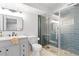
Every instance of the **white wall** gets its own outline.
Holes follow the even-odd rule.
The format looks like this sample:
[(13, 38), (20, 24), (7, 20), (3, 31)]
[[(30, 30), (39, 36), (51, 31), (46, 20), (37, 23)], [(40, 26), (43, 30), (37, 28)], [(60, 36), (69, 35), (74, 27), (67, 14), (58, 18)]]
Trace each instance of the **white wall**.
[(34, 35), (34, 36), (38, 36), (38, 15), (37, 14), (25, 13), (24, 22), (24, 27), (23, 31), (25, 35), (29, 36)]
[(23, 16), (24, 25), (23, 23), (24, 27), (23, 25), (23, 31), (3, 31), (3, 35), (6, 36), (8, 36), (8, 34), (12, 34), (10, 33), (15, 32), (18, 34), (16, 35), (20, 35), (33, 36), (38, 36), (38, 15), (36, 14), (28, 13), (24, 13), (24, 18)]
[[(32, 12), (30, 13), (30, 11), (28, 12), (25, 11), (23, 12), (24, 27), (23, 27), (23, 31), (15, 31), (17, 33), (17, 35), (26, 35), (26, 36), (38, 36), (38, 14), (33, 12), (33, 13)], [(6, 4), (3, 5), (3, 4), (0, 4), (0, 6), (3, 6), (11, 9), (13, 7), (14, 9), (17, 9), (17, 6), (15, 7), (15, 5), (14, 6), (12, 5), (12, 7), (11, 7), (11, 4), (8, 4), (6, 5)], [(8, 34), (11, 34), (12, 32), (14, 32), (14, 31), (3, 31), (3, 36), (8, 36)], [(6, 11), (6, 13), (4, 11), (3, 14), (9, 14), (10, 15), (10, 13)], [(19, 6), (19, 9), (23, 10), (21, 9), (22, 8), (22, 6), (21, 7)], [(11, 14), (11, 15), (15, 15), (18, 16), (18, 15), (16, 15), (16, 13), (15, 14)], [(10, 7), (9, 6), (10, 6)], [(11, 7), (11, 8), (10, 7)], [(27, 9), (28, 9), (28, 8)]]

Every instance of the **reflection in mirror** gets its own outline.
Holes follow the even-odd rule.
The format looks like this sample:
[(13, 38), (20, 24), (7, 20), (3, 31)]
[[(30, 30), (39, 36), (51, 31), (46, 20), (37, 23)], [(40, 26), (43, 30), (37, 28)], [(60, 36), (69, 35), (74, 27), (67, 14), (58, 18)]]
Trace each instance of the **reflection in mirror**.
[(13, 16), (5, 15), (4, 18), (4, 30), (7, 31), (19, 31), (23, 30), (23, 19), (20, 17)]
[(17, 20), (15, 19), (6, 18), (6, 29), (7, 31), (11, 30), (15, 30), (13, 31), (17, 30)]

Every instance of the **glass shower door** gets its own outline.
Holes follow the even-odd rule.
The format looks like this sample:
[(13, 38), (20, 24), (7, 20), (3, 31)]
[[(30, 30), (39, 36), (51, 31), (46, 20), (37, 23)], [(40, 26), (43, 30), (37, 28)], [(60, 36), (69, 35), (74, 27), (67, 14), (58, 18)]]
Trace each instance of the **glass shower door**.
[[(48, 29), (49, 35), (49, 45), (52, 47), (50, 48), (52, 52), (53, 53), (57, 55), (59, 54), (60, 44), (60, 34), (59, 21), (59, 16), (58, 15), (54, 15), (53, 17), (49, 19), (49, 25), (48, 23), (49, 27), (49, 31)], [(55, 17), (54, 18), (54, 16), (55, 16)]]
[(62, 22), (61, 29), (61, 49), (63, 49), (70, 52), (70, 53), (74, 54), (79, 55), (79, 5), (76, 5), (68, 8), (66, 8), (60, 11), (62, 12), (60, 13)]
[(38, 30), (39, 28), (38, 32), (39, 30), (39, 34), (38, 34), (40, 38), (40, 44), (42, 44), (44, 46), (49, 44), (53, 46), (58, 47), (58, 28), (59, 22), (58, 24), (58, 19), (54, 19), (53, 17), (53, 19), (47, 18), (44, 16), (39, 15), (38, 19), (39, 17), (38, 21), (39, 19), (39, 23)]
[(53, 46), (58, 47), (58, 38), (57, 37), (58, 33), (57, 32), (58, 28), (58, 24), (52, 21), (54, 21), (52, 18), (49, 22), (49, 36), (50, 34), (49, 40), (49, 44)]
[(40, 39), (39, 43), (44, 46), (48, 44), (48, 37), (49, 39), (48, 30), (48, 20), (45, 16), (39, 15), (38, 18), (38, 35)]

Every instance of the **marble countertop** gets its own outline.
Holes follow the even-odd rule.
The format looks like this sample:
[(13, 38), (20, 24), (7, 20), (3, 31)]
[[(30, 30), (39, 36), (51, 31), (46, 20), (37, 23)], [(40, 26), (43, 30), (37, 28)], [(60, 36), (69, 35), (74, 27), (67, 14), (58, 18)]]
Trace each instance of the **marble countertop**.
[(9, 40), (13, 38), (28, 38), (37, 37), (35, 36), (20, 36), (10, 37), (6, 36), (4, 37), (0, 37), (0, 41), (5, 40)]
[[(0, 41), (5, 40), (9, 40), (13, 38), (15, 37), (10, 37), (6, 36), (7, 37), (0, 37)], [(28, 36), (15, 36), (16, 39), (17, 38), (26, 38)]]

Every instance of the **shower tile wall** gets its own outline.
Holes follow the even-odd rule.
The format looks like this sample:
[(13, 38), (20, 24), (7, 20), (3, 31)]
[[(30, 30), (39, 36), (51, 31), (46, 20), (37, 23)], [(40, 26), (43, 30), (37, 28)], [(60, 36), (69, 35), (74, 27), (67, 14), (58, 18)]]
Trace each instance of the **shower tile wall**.
[[(62, 14), (63, 12), (61, 13), (62, 14), (61, 17), (62, 19), (64, 19), (64, 20), (62, 20), (62, 22), (63, 23), (61, 27), (61, 47), (62, 49), (70, 51), (71, 52), (76, 54), (79, 55), (79, 6), (76, 7), (76, 6), (73, 6), (74, 8), (72, 8), (68, 10), (67, 11), (66, 10), (64, 12), (66, 11), (67, 12), (68, 11), (68, 13), (67, 14), (65, 13), (67, 15), (63, 16), (64, 14)], [(69, 11), (70, 11), (70, 12)], [(69, 21), (70, 20), (70, 21)]]

